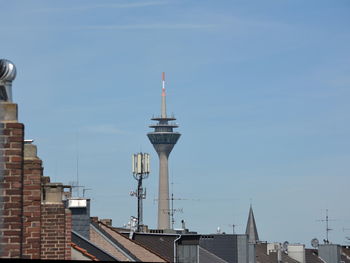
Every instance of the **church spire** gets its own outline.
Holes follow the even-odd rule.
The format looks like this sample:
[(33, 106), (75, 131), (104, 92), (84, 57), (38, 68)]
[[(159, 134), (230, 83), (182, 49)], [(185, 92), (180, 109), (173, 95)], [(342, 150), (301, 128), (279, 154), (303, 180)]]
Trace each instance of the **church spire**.
[(259, 242), (259, 239), (256, 225), (253, 211), (252, 206), (251, 204), (250, 206), (249, 214), (248, 218), (246, 230), (246, 234), (248, 235), (248, 242), (251, 243), (257, 243), (258, 240)]

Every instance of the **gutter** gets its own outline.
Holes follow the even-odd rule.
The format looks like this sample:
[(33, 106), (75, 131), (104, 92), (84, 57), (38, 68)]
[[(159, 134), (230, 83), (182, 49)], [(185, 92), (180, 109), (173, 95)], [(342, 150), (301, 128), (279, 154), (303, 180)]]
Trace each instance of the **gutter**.
[(182, 235), (180, 233), (179, 237), (174, 240), (174, 261), (172, 261), (176, 263), (177, 262), (176, 258), (177, 250), (176, 246), (176, 242), (181, 239)]

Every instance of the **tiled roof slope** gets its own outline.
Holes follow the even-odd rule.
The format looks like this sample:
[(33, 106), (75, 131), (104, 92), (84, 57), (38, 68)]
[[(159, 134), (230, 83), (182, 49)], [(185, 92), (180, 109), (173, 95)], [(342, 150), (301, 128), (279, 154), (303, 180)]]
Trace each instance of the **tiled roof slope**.
[[(318, 255), (318, 250), (316, 249), (306, 249), (305, 252), (306, 263), (325, 263)], [(350, 251), (349, 247), (342, 247), (341, 250), (341, 261), (345, 263), (350, 263)]]
[(345, 247), (344, 245), (341, 249), (341, 260), (345, 262), (346, 263), (350, 263), (350, 250), (349, 246)]
[(350, 247), (348, 246), (343, 246), (342, 249), (342, 254), (347, 255), (345, 256), (350, 257)]
[[(257, 243), (256, 246), (256, 263), (276, 263), (277, 261), (277, 253), (275, 252), (270, 252), (268, 256), (267, 253), (267, 243)], [(282, 262), (285, 263), (299, 263), (299, 262), (291, 258), (287, 255), (284, 253), (282, 253)]]
[(228, 263), (228, 262), (217, 256), (212, 253), (201, 247), (199, 247), (199, 262), (202, 263)]
[(347, 256), (343, 254), (341, 256), (341, 261), (345, 263), (349, 263), (350, 262), (350, 258)]
[(133, 241), (114, 230), (113, 228), (107, 225), (106, 225), (99, 221), (99, 222), (95, 223), (91, 223), (93, 224), (108, 237), (117, 243), (120, 247), (124, 248), (125, 253), (129, 254), (131, 257), (136, 259), (136, 261), (143, 262), (168, 262), (165, 259), (149, 250), (149, 249)]
[(89, 254), (94, 256), (97, 260), (106, 261), (116, 261), (117, 259), (115, 258), (107, 252), (102, 249), (95, 244), (88, 240), (84, 237), (73, 231), (72, 232), (72, 243), (77, 246), (84, 250)]
[(98, 230), (91, 225), (90, 226), (90, 241), (97, 245), (97, 246), (102, 248), (118, 260), (121, 261), (132, 261), (131, 259), (124, 254), (121, 250), (117, 249), (115, 245), (112, 244), (110, 240), (102, 235), (101, 234)]

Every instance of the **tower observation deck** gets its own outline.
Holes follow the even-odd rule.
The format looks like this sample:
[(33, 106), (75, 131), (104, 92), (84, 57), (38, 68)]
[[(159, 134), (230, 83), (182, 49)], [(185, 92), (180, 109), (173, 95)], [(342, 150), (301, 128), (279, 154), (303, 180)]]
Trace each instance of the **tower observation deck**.
[(165, 81), (165, 75), (163, 71), (162, 78), (162, 91), (161, 112), (161, 116), (152, 118), (153, 121), (157, 121), (158, 122), (149, 126), (150, 128), (154, 128), (154, 132), (149, 132), (147, 135), (150, 141), (154, 147), (159, 157), (159, 182), (158, 205), (158, 229), (170, 229), (169, 189), (168, 162), (168, 158), (174, 146), (177, 142), (181, 134), (172, 130), (179, 127), (174, 121), (177, 119), (173, 116), (169, 117), (166, 112), (166, 104)]

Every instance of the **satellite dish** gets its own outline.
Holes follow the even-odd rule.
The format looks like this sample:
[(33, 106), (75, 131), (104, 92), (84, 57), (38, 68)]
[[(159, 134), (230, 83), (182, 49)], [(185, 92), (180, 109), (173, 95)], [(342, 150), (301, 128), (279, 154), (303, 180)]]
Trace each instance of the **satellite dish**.
[(289, 242), (287, 241), (285, 241), (282, 246), (283, 250), (283, 251), (287, 251), (288, 249)]
[(311, 241), (311, 243), (312, 247), (317, 248), (319, 245), (319, 240), (317, 238), (313, 238)]

